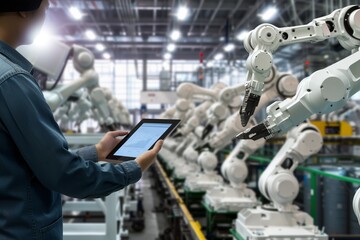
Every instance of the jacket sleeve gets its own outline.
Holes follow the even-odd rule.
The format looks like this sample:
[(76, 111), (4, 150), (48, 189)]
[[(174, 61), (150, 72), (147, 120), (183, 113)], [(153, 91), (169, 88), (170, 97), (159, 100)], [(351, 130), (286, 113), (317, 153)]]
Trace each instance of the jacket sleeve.
[(97, 162), (98, 160), (97, 152), (96, 149), (95, 145), (91, 145), (91, 146), (82, 147), (77, 149), (70, 150), (71, 152), (76, 154), (85, 159), (90, 161)]
[(67, 143), (56, 122), (53, 117), (52, 113), (43, 96), (42, 92), (31, 77), (24, 74), (18, 74), (1, 83), (0, 88), (0, 119), (4, 124), (23, 158), (34, 174), (42, 184), (50, 189), (64, 194), (69, 196), (81, 198), (90, 197), (98, 197), (105, 196), (130, 184), (138, 181), (141, 177), (141, 170), (138, 164), (134, 161), (130, 161), (114, 165), (109, 163), (101, 164), (85, 159), (69, 151)]

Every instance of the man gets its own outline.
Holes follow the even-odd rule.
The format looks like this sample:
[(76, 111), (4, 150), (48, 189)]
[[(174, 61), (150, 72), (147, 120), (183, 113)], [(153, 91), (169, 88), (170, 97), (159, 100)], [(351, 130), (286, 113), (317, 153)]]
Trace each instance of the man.
[(23, 44), (30, 44), (44, 22), (46, 10), (49, 6), (49, 0), (13, 0), (11, 1), (0, 1), (0, 239), (47, 239), (51, 240), (62, 239), (62, 221), (61, 198), (60, 193), (79, 198), (105, 196), (139, 180), (142, 172), (150, 166), (161, 147), (162, 141), (158, 142), (153, 149), (140, 156), (136, 160), (114, 165), (109, 163), (102, 165), (97, 164), (96, 160), (105, 160), (105, 157), (118, 142), (117, 136), (124, 136), (126, 132), (116, 131), (107, 133), (99, 143), (94, 146), (81, 149), (75, 154), (68, 151), (67, 143), (58, 127), (38, 85), (31, 74), (32, 68), (31, 64), (14, 49)]

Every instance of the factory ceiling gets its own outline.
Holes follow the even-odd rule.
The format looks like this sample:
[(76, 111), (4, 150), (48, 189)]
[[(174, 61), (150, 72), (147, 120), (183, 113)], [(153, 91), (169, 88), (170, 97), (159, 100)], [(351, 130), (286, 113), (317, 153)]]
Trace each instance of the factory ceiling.
[[(70, 44), (80, 44), (94, 50), (98, 58), (102, 57), (101, 52), (96, 49), (97, 45), (102, 44), (110, 54), (112, 58), (121, 59), (162, 59), (167, 50), (168, 43), (174, 42), (177, 48), (172, 54), (172, 59), (198, 59), (200, 51), (204, 53), (205, 60), (212, 59), (216, 53), (223, 51), (223, 47), (230, 42), (236, 45), (235, 51), (225, 54), (228, 59), (246, 59), (247, 55), (243, 47), (243, 43), (236, 38), (241, 31), (253, 29), (260, 24), (266, 22), (258, 16), (271, 5), (278, 9), (278, 15), (270, 22), (279, 27), (291, 26), (305, 24), (316, 18), (330, 13), (335, 9), (351, 4), (355, 4), (359, 1), (309, 0), (279, 0), (275, 1), (263, 0), (117, 0), (54, 0), (49, 12), (46, 27), (49, 29), (63, 41)], [(325, 44), (312, 46), (282, 48), (277, 52), (278, 57), (285, 60), (314, 51), (313, 54), (335, 45), (334, 41), (330, 41)], [(188, 19), (181, 21), (176, 17), (177, 10), (180, 5), (186, 5), (189, 9)], [(175, 28), (181, 32), (181, 37), (175, 41), (171, 40), (170, 35)], [(78, 20), (74, 19), (74, 15), (69, 11), (73, 7), (81, 14)]]

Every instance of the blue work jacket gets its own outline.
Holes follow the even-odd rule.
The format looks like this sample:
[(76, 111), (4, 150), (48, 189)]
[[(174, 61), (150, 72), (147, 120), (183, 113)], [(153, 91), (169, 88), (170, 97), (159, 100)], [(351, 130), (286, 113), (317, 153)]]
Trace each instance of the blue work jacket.
[(141, 169), (135, 161), (129, 161), (122, 164), (107, 164), (101, 165), (95, 162), (96, 156), (96, 151), (94, 147), (81, 150), (77, 153), (68, 151), (68, 145), (56, 122), (50, 109), (45, 100), (41, 90), (31, 74), (32, 65), (14, 49), (5, 43), (0, 41), (0, 240), (13, 240), (36, 239), (53, 240), (62, 239), (62, 214), (60, 193), (70, 196), (80, 198), (105, 196), (126, 186), (137, 181), (141, 178)]

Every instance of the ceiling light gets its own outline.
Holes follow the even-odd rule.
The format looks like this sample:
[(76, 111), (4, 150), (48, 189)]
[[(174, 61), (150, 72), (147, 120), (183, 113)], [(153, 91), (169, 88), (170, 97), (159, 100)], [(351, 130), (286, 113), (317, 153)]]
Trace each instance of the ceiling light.
[(138, 36), (141, 36), (143, 34), (140, 32), (138, 32)]
[(107, 52), (106, 51), (103, 55), (103, 58), (109, 60), (111, 57), (111, 55)]
[(189, 8), (185, 6), (180, 6), (177, 11), (176, 16), (177, 17), (179, 21), (183, 21), (187, 19), (189, 16)]
[(223, 53), (219, 53), (215, 55), (214, 58), (216, 60), (220, 60), (224, 58), (224, 57)]
[(235, 45), (233, 43), (229, 43), (224, 46), (224, 51), (226, 52), (230, 52), (234, 50), (235, 49)]
[(181, 37), (181, 32), (178, 30), (173, 30), (170, 35), (170, 38), (174, 41), (176, 41), (180, 39)]
[(123, 33), (122, 31), (122, 35), (125, 36), (128, 34), (124, 31)]
[(278, 12), (278, 9), (277, 8), (272, 6), (273, 7), (269, 7), (261, 14), (258, 15), (263, 19), (261, 20), (267, 21), (271, 20), (275, 17)]
[(90, 40), (95, 40), (97, 36), (96, 37), (96, 33), (92, 30), (88, 30), (85, 32), (85, 36)]
[(170, 53), (165, 53), (164, 55), (164, 59), (169, 60), (173, 57), (172, 56)]
[(83, 15), (83, 13), (76, 7), (73, 6), (69, 8), (69, 11), (71, 15), (75, 20), (78, 20), (82, 19)]
[(237, 40), (242, 41), (244, 41), (247, 36), (249, 32), (250, 31), (245, 30), (241, 32), (236, 36)]
[(99, 43), (95, 45), (96, 50), (97, 50), (101, 52), (105, 50), (105, 46), (102, 44)]
[(170, 52), (172, 52), (176, 49), (176, 45), (173, 43), (169, 43), (167, 46), (167, 50)]

